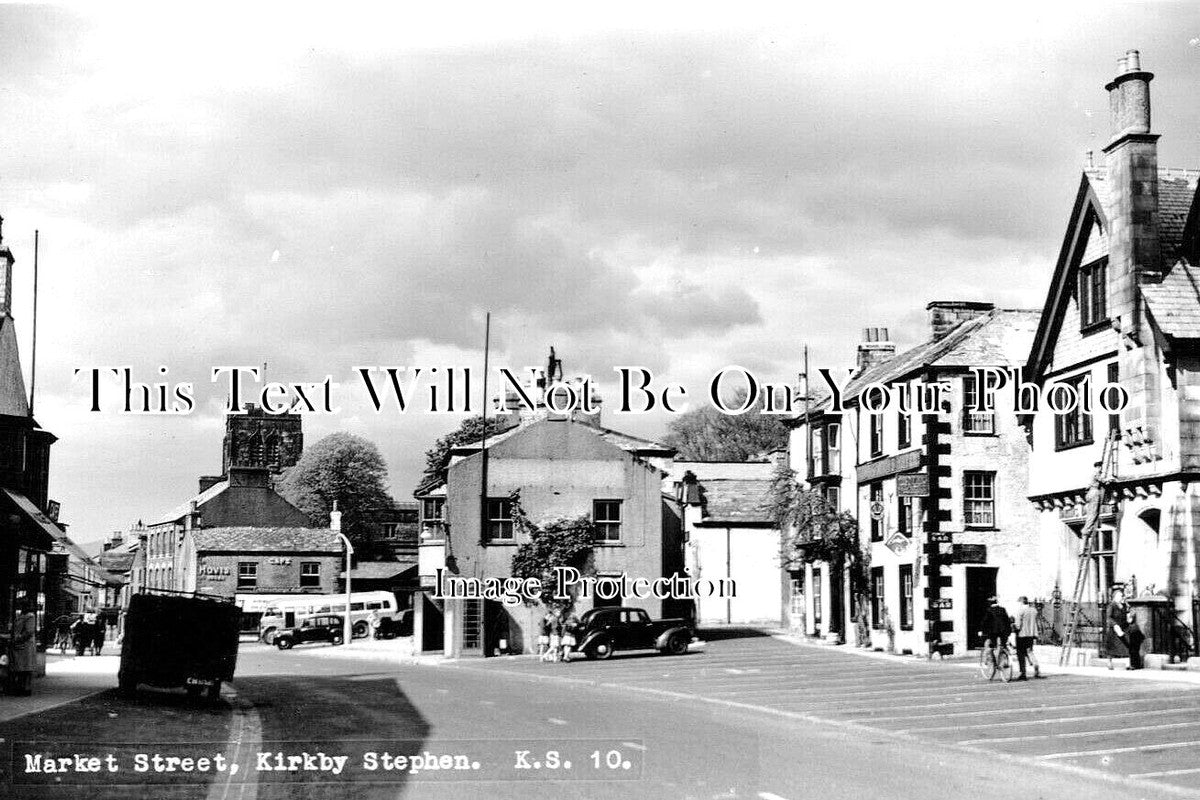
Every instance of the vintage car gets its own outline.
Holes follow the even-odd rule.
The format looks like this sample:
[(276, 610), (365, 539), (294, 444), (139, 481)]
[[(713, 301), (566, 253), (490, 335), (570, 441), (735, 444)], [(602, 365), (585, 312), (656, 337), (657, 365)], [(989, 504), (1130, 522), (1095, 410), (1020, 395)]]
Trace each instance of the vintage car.
[(611, 607), (590, 610), (581, 617), (575, 636), (579, 649), (590, 659), (608, 659), (614, 651), (654, 649), (674, 655), (681, 655), (687, 652), (689, 644), (694, 640), (692, 628), (688, 620), (679, 618), (652, 620), (644, 609), (627, 607)]
[(344, 618), (339, 615), (318, 615), (304, 619), (299, 626), (281, 629), (275, 633), (273, 642), (278, 649), (287, 650), (298, 644), (313, 642), (326, 642), (336, 645), (342, 644), (344, 633)]

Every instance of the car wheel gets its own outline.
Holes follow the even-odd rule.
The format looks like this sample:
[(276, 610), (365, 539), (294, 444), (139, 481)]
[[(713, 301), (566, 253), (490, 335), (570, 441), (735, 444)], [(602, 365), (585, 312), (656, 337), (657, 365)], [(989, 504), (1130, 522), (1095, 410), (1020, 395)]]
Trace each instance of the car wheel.
[(686, 653), (688, 648), (688, 638), (681, 634), (673, 634), (667, 641), (664, 649), (666, 653), (673, 655), (682, 655)]
[(269, 645), (273, 644), (276, 634), (276, 628), (272, 627), (262, 632), (261, 639), (265, 644)]
[(185, 687), (188, 697), (194, 699), (200, 697), (204, 691), (205, 687), (194, 685), (189, 685)]
[(363, 621), (355, 622), (352, 629), (352, 636), (355, 638), (362, 638), (367, 636), (369, 632), (369, 626), (367, 622)]
[(221, 681), (217, 680), (212, 686), (207, 687), (206, 694), (208, 700), (215, 701), (220, 699)]
[(612, 655), (613, 649), (611, 641), (607, 639), (598, 639), (589, 646), (585, 654), (588, 658), (596, 660), (606, 660)]
[(274, 642), (279, 650), (286, 650), (291, 648), (293, 643), (291, 639), (287, 637), (275, 637)]
[(341, 645), (343, 641), (343, 637), (341, 633), (334, 633), (331, 638), (331, 643), (336, 646), (337, 645)]

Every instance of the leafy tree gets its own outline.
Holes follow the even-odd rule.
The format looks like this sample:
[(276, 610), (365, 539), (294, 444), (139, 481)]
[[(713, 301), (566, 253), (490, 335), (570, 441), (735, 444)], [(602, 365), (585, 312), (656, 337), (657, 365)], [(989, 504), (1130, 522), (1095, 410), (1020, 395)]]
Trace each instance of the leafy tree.
[(307, 449), (279, 486), (279, 493), (307, 514), (319, 525), (328, 525), (334, 500), (342, 514), (342, 529), (358, 549), (361, 543), (365, 547), (371, 535), (370, 514), (393, 506), (387, 487), (387, 467), (376, 445), (368, 440), (345, 432), (336, 432), (323, 438)]
[[(709, 404), (677, 416), (669, 424), (665, 443), (676, 449), (681, 460), (711, 461), (744, 461), (785, 446), (788, 438), (788, 429), (778, 416), (762, 414), (757, 405), (745, 413), (736, 416), (724, 414)], [(734, 408), (741, 404), (746, 394), (742, 391), (734, 395), (729, 404)]]
[(819, 493), (800, 484), (794, 471), (782, 463), (774, 473), (767, 509), (784, 535), (784, 559), (791, 566), (821, 561), (830, 564), (835, 575), (841, 575), (849, 568), (852, 595), (856, 596), (866, 586), (866, 574), (869, 567), (869, 551), (861, 546), (858, 521), (853, 515), (836, 509)]
[(425, 454), (426, 464), (422, 482), (437, 478), (444, 479), (449, 462), (450, 450), (454, 447), (480, 441), (484, 435), (493, 436), (511, 427), (511, 423), (500, 417), (488, 417), (486, 427), (482, 415), (478, 415), (464, 419), (457, 429), (439, 438)]
[(583, 573), (593, 549), (596, 528), (587, 514), (576, 517), (555, 517), (539, 524), (532, 522), (520, 504), (519, 493), (512, 494), (514, 524), (529, 536), (528, 540), (519, 545), (513, 557), (511, 569), (514, 578), (539, 578), (542, 588), (540, 600), (545, 606), (560, 605), (564, 611), (572, 605), (573, 601), (555, 600), (554, 595), (553, 569), (557, 567), (572, 567)]

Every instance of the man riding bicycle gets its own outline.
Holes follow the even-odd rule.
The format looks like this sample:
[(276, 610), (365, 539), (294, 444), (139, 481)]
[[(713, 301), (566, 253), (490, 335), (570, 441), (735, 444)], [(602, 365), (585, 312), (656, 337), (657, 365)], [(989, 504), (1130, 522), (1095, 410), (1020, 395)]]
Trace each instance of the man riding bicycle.
[(988, 597), (989, 606), (982, 621), (979, 632), (981, 636), (985, 638), (985, 645), (990, 651), (994, 660), (999, 647), (1006, 646), (1009, 635), (1013, 632), (1013, 622), (1007, 611), (1000, 605), (996, 596)]

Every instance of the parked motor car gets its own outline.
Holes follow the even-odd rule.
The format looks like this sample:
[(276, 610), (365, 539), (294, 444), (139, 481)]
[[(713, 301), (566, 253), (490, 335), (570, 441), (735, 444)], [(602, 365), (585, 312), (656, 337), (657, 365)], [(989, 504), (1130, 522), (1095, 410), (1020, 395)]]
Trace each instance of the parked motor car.
[(328, 642), (334, 645), (339, 645), (343, 642), (344, 630), (344, 618), (339, 615), (318, 615), (304, 619), (298, 626), (279, 630), (275, 633), (273, 641), (277, 648), (281, 650), (287, 650), (298, 644), (313, 642)]
[(688, 620), (680, 618), (652, 620), (644, 609), (625, 607), (591, 609), (580, 618), (576, 636), (579, 649), (590, 659), (608, 659), (614, 651), (655, 649), (663, 653), (678, 655), (686, 653), (695, 636)]
[(394, 618), (382, 618), (374, 633), (374, 639), (388, 639), (412, 635), (412, 610), (403, 608)]

